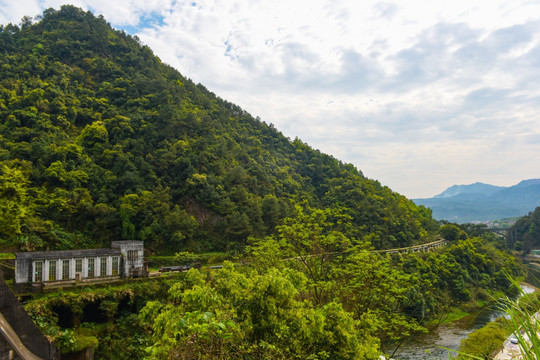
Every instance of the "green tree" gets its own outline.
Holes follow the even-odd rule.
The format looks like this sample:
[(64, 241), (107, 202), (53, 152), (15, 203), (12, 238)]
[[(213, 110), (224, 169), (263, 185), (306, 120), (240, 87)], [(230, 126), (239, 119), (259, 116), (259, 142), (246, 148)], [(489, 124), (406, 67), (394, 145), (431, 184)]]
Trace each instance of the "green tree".
[(467, 238), (467, 236), (465, 232), (460, 229), (457, 225), (451, 224), (444, 224), (439, 230), (439, 234), (446, 240), (450, 241), (454, 241), (459, 239), (463, 239)]
[(230, 263), (226, 263), (221, 271), (208, 281), (204, 281), (195, 269), (188, 272), (190, 279), (187, 286), (177, 283), (169, 290), (169, 302), (149, 302), (139, 315), (141, 319), (152, 331), (153, 345), (150, 349), (151, 358), (162, 359), (177, 357), (248, 359), (378, 359), (377, 340), (359, 329), (358, 324), (338, 303), (332, 302), (321, 307), (314, 308), (308, 303), (299, 299), (298, 288), (302, 288), (302, 276), (293, 271), (280, 271), (271, 268), (263, 274), (255, 272), (244, 274), (237, 271)]
[(17, 236), (21, 235), (21, 228), (26, 219), (31, 216), (32, 210), (28, 195), (28, 191), (29, 181), (27, 176), (19, 169), (6, 165), (2, 165), (0, 177), (0, 238), (3, 244), (8, 246), (13, 244)]
[(371, 324), (371, 330), (380, 339), (384, 351), (392, 357), (402, 344), (407, 340), (427, 330), (418, 323), (417, 319), (422, 320), (422, 316), (417, 314), (418, 318), (407, 317), (404, 310), (416, 301), (421, 300), (421, 295), (411, 290), (418, 287), (418, 281), (414, 275), (407, 274), (399, 269), (394, 267), (386, 256), (363, 250), (355, 252), (348, 256), (343, 265), (336, 270), (338, 282), (339, 296), (346, 309), (352, 312), (355, 318), (367, 324)]
[(342, 230), (346, 230), (350, 224), (351, 217), (336, 209), (308, 209), (304, 210), (302, 206), (296, 205), (297, 217), (284, 219), (282, 225), (275, 227), (278, 233), (279, 243), (285, 246), (284, 251), (292, 268), (296, 268), (303, 272), (309, 278), (311, 299), (317, 304), (322, 304), (328, 301), (333, 291), (334, 268), (341, 260), (345, 254), (350, 249), (351, 241), (343, 234)]

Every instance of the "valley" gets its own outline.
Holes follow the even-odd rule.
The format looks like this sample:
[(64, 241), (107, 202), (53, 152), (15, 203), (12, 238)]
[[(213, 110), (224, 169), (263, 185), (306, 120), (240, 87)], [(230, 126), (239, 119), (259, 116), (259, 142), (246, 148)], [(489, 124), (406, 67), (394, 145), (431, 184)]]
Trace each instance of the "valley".
[[(50, 346), (58, 348), (63, 358), (79, 356), (98, 359), (294, 359), (331, 360), (399, 358), (410, 342), (433, 342), (434, 328), (449, 315), (481, 307), (493, 299), (518, 294), (513, 281), (523, 279), (527, 272), (518, 256), (540, 247), (540, 209), (519, 217), (504, 236), (492, 232), (484, 225), (435, 216), (436, 204), (418, 204), (368, 176), (358, 168), (319, 151), (298, 138), (290, 139), (275, 128), (166, 65), (135, 37), (114, 29), (104, 18), (66, 4), (59, 9), (47, 9), (38, 19), (0, 26), (0, 261), (8, 286), (30, 283), (30, 290), (18, 293), (20, 302)], [(505, 191), (503, 199), (532, 198), (531, 192), (490, 188), (491, 196)], [(143, 258), (151, 260), (150, 271), (157, 272), (163, 265), (185, 270), (147, 278)], [(538, 181), (528, 181), (516, 187), (536, 190)], [(440, 334), (451, 332), (455, 323), (439, 327)], [(444, 198), (454, 199), (462, 193), (448, 192)]]

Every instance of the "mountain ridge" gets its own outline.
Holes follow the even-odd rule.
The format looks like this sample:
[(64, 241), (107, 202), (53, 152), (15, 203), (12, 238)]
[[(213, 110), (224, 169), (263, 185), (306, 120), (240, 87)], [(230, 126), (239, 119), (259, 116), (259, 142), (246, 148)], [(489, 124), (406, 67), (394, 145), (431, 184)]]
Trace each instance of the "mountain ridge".
[(8, 216), (0, 217), (0, 246), (30, 250), (106, 246), (114, 239), (142, 239), (149, 251), (161, 252), (226, 250), (241, 251), (250, 239), (271, 235), (283, 219), (296, 216), (297, 208), (335, 209), (351, 219), (347, 236), (359, 242), (368, 241), (374, 248), (393, 248), (421, 242), (438, 228), (430, 211), (364, 175), (353, 166), (312, 148), (298, 139), (291, 140), (273, 127), (253, 117), (239, 106), (222, 99), (164, 63), (136, 38), (114, 29), (102, 18), (67, 4), (59, 10), (47, 9), (35, 24), (25, 20), (20, 27), (10, 24), (0, 27), (0, 198), (0, 212)]
[(486, 195), (490, 195), (499, 190), (502, 190), (504, 187), (487, 184), (479, 182), (468, 185), (454, 185), (450, 187), (438, 195), (434, 196), (434, 198), (449, 198), (457, 195), (463, 193), (477, 193)]
[(540, 179), (521, 180), (518, 184), (509, 187), (495, 186), (478, 182), (468, 185), (453, 185), (435, 197), (412, 199), (416, 204), (423, 205), (432, 209), (434, 218), (440, 220), (446, 220), (461, 223), (465, 222), (498, 220), (499, 219), (526, 215), (540, 205)]

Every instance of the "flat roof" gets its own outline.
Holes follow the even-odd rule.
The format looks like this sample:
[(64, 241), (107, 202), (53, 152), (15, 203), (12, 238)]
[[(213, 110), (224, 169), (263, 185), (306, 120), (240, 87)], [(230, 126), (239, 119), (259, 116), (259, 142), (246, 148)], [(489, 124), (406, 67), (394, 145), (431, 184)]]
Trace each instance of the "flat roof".
[(142, 246), (144, 245), (144, 241), (138, 240), (116, 240), (118, 241), (113, 241), (111, 242), (111, 246), (120, 245), (135, 245)]
[(74, 258), (91, 257), (108, 256), (121, 255), (120, 249), (104, 248), (99, 249), (86, 249), (64, 250), (49, 251), (27, 252), (19, 252), (15, 253), (16, 259), (33, 259), (37, 260), (42, 259), (61, 259)]

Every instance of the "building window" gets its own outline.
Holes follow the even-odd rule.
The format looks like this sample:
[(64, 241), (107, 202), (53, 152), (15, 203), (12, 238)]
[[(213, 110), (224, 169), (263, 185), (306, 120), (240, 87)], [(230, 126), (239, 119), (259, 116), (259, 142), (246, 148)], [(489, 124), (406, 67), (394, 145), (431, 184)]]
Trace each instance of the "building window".
[(69, 272), (70, 260), (62, 260), (62, 279), (69, 279)]
[(49, 275), (48, 280), (51, 281), (55, 281), (56, 279), (56, 260), (50, 260), (49, 263)]
[(34, 264), (34, 282), (41, 282), (43, 279), (43, 262), (41, 261), (36, 261)]
[(75, 262), (75, 272), (78, 273), (82, 273), (82, 259), (76, 259)]
[(95, 276), (95, 259), (93, 258), (89, 258), (88, 261), (88, 275), (86, 275), (90, 278)]
[(129, 263), (132, 264), (136, 261), (137, 261), (138, 257), (138, 251), (136, 250), (128, 250), (127, 255)]
[(104, 276), (106, 275), (107, 263), (107, 259), (106, 257), (102, 257), (101, 259), (100, 257), (100, 276)]
[(117, 256), (113, 257), (112, 258), (112, 275), (118, 275), (119, 273), (119, 257)]

